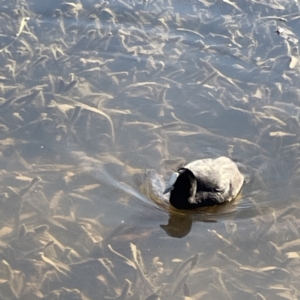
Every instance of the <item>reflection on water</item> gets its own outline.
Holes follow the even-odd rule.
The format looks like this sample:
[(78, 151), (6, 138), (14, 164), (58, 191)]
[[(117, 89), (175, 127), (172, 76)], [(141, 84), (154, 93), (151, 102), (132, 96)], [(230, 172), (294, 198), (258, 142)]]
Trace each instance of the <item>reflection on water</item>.
[[(299, 83), (298, 6), (296, 2), (281, 0), (239, 3), (232, 1), (128, 1), (118, 0), (98, 2), (91, 0), (65, 2), (57, 1), (7, 1), (1, 2), (0, 15), (1, 34), (0, 39), (0, 172), (1, 176), (0, 203), (0, 294), (2, 299), (292, 299), (300, 299), (299, 272), (300, 239), (299, 234)], [(161, 194), (169, 174), (190, 160), (227, 155), (237, 162), (246, 179), (241, 195), (234, 202), (218, 207), (205, 208), (190, 212), (178, 212), (169, 206), (168, 199)]]

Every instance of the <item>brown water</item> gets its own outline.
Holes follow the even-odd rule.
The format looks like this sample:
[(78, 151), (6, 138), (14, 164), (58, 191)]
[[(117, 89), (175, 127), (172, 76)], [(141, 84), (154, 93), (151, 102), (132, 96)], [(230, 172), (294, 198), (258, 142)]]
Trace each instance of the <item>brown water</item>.
[[(100, 2), (88, 0), (61, 3), (57, 0), (33, 1), (2, 1), (0, 8), (0, 136), (1, 140), (0, 281), (0, 299), (152, 299), (300, 299), (300, 268), (299, 142), (299, 49), (297, 33), (299, 16), (298, 3), (291, 1), (201, 1), (116, 1)], [(187, 213), (177, 212), (169, 207), (167, 198), (161, 194), (168, 176), (181, 165), (192, 160), (225, 155), (236, 161), (246, 180), (241, 197), (226, 205)]]

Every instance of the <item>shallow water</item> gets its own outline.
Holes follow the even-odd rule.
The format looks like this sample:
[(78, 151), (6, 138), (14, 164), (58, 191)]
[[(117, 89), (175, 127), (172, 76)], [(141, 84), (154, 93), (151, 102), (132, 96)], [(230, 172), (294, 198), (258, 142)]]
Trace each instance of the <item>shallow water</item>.
[[(300, 299), (299, 270), (300, 245), (299, 228), (300, 206), (298, 202), (299, 186), (299, 50), (297, 32), (300, 7), (294, 1), (247, 1), (242, 4), (232, 1), (112, 1), (99, 3), (92, 0), (67, 2), (44, 0), (42, 5), (37, 1), (3, 1), (0, 10), (0, 69), (1, 206), (0, 215), (0, 299), (267, 299)], [(169, 207), (167, 198), (161, 195), (165, 182), (174, 170), (192, 160), (225, 155), (236, 161), (246, 180), (240, 197), (233, 202), (219, 207), (201, 209), (191, 212), (179, 212)]]

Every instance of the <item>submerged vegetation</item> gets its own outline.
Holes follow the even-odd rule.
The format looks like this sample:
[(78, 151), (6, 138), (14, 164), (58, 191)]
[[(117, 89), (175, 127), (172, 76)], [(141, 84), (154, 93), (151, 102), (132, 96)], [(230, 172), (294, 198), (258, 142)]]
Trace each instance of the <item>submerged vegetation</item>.
[[(298, 34), (299, 8), (296, 1), (267, 1), (161, 0), (100, 1), (86, 0), (72, 2), (3, 0), (0, 9), (0, 166), (0, 299), (83, 299), (244, 299), (300, 299), (299, 267), (300, 245), (299, 228), (300, 136), (299, 55)], [(178, 212), (171, 208), (162, 194), (165, 179), (187, 161), (224, 154), (236, 160), (247, 179), (241, 197), (231, 204), (190, 213)]]

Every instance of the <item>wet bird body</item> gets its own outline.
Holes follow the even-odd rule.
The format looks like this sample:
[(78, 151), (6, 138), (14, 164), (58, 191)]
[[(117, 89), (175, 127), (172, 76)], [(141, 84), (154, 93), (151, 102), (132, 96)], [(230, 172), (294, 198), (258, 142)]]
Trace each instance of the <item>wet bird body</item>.
[(240, 191), (244, 182), (244, 177), (240, 172), (236, 164), (230, 159), (226, 157), (221, 157), (214, 159), (203, 159), (194, 161), (181, 168), (171, 176), (169, 185), (165, 189), (164, 193), (170, 192), (170, 202), (172, 206), (178, 209), (192, 209), (200, 207), (218, 205), (230, 201), (236, 197)]

